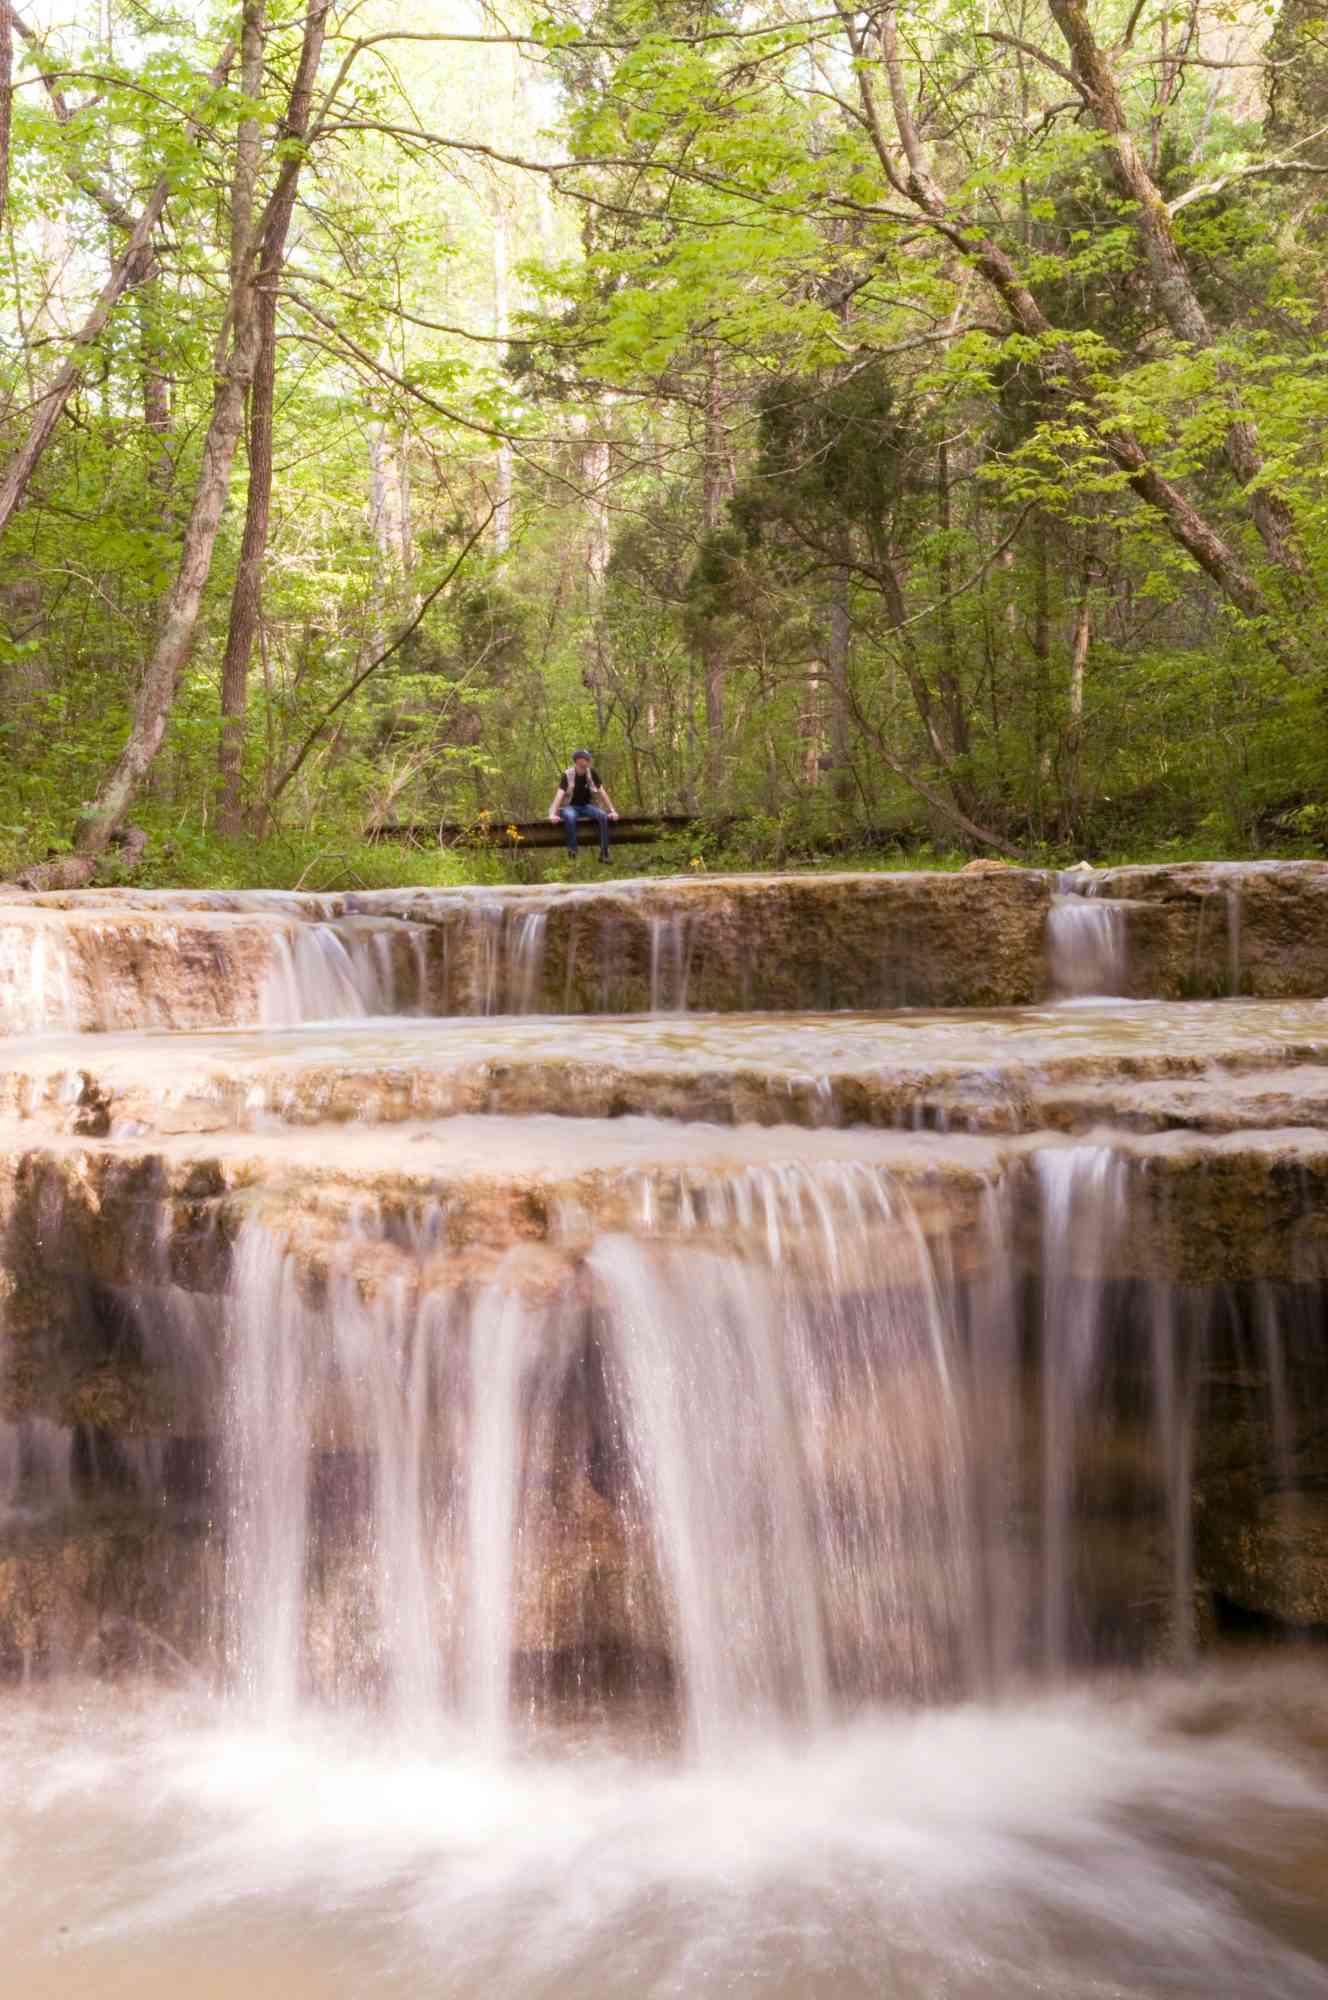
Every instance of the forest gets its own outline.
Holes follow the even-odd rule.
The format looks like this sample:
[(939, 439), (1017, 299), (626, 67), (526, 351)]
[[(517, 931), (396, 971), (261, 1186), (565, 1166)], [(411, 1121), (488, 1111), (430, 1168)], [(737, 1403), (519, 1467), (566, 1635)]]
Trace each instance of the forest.
[[(123, 880), (328, 886), (546, 867), (502, 829), (543, 815), (574, 744), (590, 744), (623, 813), (691, 814), (691, 827), (629, 861), (632, 867), (1105, 859), (1324, 852), (1328, 845), (1328, 20), (1311, 0), (510, 0), (0, 0), (0, 875), (51, 888)], [(430, 829), (468, 830), (444, 852)]]

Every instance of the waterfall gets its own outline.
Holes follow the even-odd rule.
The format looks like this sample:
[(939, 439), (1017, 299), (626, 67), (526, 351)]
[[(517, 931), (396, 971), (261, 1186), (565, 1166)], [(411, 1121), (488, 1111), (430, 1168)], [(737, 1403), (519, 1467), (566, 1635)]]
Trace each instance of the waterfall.
[(670, 1598), (676, 1655), (693, 1747), (714, 1753), (726, 1736), (788, 1706), (814, 1724), (828, 1715), (827, 1652), (787, 1361), (773, 1343), (773, 1299), (732, 1261), (699, 1255), (656, 1261), (628, 1241), (610, 1239), (597, 1248), (590, 1266), (603, 1294), (604, 1320), (620, 1395), (623, 1443), (653, 1534), (657, 1562)]
[[(404, 1716), (454, 1716), (492, 1747), (509, 1741), (519, 1696), (569, 1658), (593, 1684), (607, 1616), (622, 1673), (633, 1681), (667, 1655), (686, 1738), (700, 1756), (764, 1719), (821, 1728), (845, 1701), (999, 1685), (1038, 1660), (1057, 1675), (1090, 1650), (1096, 1588), (1092, 1450), (1128, 1361), (1148, 1382), (1157, 1442), (1155, 1482), (1172, 1536), (1176, 1619), (1193, 1586), (1189, 1522), (1196, 1374), (1157, 1294), (1146, 1332), (1130, 1346), (1108, 1276), (1129, 1205), (1127, 1162), (1107, 1145), (1043, 1148), (1032, 1165), (1042, 1221), (1040, 1476), (1036, 1565), (1016, 1526), (1024, 1507), (1013, 1476), (1024, 1430), (1020, 1314), (1012, 1261), (1015, 1183), (987, 1189), (969, 1229), (977, 1267), (962, 1272), (907, 1189), (860, 1165), (663, 1171), (640, 1180), (635, 1228), (595, 1231), (569, 1211), (565, 1249), (511, 1252), (477, 1285), (459, 1282), (428, 1211), (406, 1219), (362, 1205), (324, 1259), (255, 1220), (240, 1233), (229, 1282), (226, 1453), (229, 1660), (237, 1687), (267, 1712), (288, 1712), (308, 1683), (336, 1701), (386, 1703)], [(608, 1612), (601, 1572), (608, 1549), (624, 1594)]]
[(1242, 910), (1241, 891), (1238, 885), (1232, 884), (1225, 889), (1227, 922), (1228, 970), (1228, 991), (1234, 997), (1240, 994), (1242, 971), (1241, 954)]
[(652, 915), (649, 920), (650, 956), (650, 982), (649, 1005), (651, 1014), (686, 1012), (694, 941), (694, 929), (685, 913), (675, 911), (662, 915)]
[(1096, 893), (1098, 885), (1071, 873), (1059, 874), (1047, 921), (1052, 990), (1058, 1000), (1123, 994), (1128, 986), (1127, 934), (1124, 911), (1113, 901)]
[(508, 953), (509, 963), (507, 987), (509, 1003), (507, 1011), (518, 1014), (539, 1013), (542, 995), (547, 913), (541, 910), (523, 913), (510, 913), (509, 920), (515, 931)]
[(559, 1398), (578, 1328), (575, 1300), (562, 1314), (544, 1312), (520, 1294), (518, 1258), (474, 1302), (469, 1337), (469, 1436), (464, 1447), (465, 1541), (467, 1575), (461, 1712), (482, 1744), (500, 1751), (509, 1741), (514, 1647), (517, 1639), (517, 1602), (524, 1580), (517, 1569), (519, 1551), (528, 1559), (541, 1542), (531, 1495), (548, 1476), (556, 1432)]
[(271, 1716), (290, 1715), (301, 1691), (300, 1631), (304, 1616), (310, 1440), (305, 1374), (311, 1327), (295, 1264), (285, 1245), (255, 1224), (244, 1229), (236, 1246), (228, 1321), (228, 1386), (224, 1431), (228, 1531), (226, 1547), (227, 1650), (233, 1676), (250, 1703)]
[(461, 1010), (487, 1016), (502, 1013), (506, 970), (504, 945), (507, 914), (499, 900), (491, 899), (474, 902), (470, 909), (469, 920), (473, 991), (469, 1006)]
[[(403, 988), (420, 990), (425, 983), (421, 957), (422, 941), (409, 927), (358, 920), (338, 923), (300, 922), (281, 926), (273, 934), (271, 964), (262, 998), (262, 1020), (270, 1026), (288, 1026), (323, 1020), (360, 1018), (404, 1011), (403, 1002), (413, 1004), (416, 996)], [(410, 966), (398, 966), (398, 953), (403, 947)]]
[(1124, 1214), (1125, 1172), (1119, 1156), (1106, 1146), (1076, 1146), (1039, 1152), (1034, 1161), (1042, 1196), (1043, 1512), (1042, 1619), (1044, 1659), (1049, 1670), (1062, 1673), (1069, 1663), (1072, 1613), (1071, 1557), (1074, 1487), (1081, 1427), (1093, 1423), (1100, 1409), (1109, 1299), (1105, 1284)]
[(21, 1032), (0, 1083), (0, 1899), (12, 1983), (24, 1992), (172, 1994), (186, 1976), (213, 1989), (637, 2000), (682, 1994), (1232, 1994), (1323, 2000), (1328, 1939), (1313, 1897), (1328, 1818), (1328, 1726), (1309, 1648), (1328, 1624), (1328, 1344), (1324, 1338), (1328, 869), (1272, 864), (1249, 885), (1227, 870), (1128, 871), (1097, 897), (1063, 881), (1048, 933), (1059, 993), (1252, 989), (1229, 1003), (1047, 1009), (1046, 875), (859, 877), (304, 897), (98, 893), (0, 912), (0, 1026)]
[(21, 1034), (51, 1030), (73, 1030), (82, 1024), (71, 935), (58, 917), (24, 911), (20, 916), (10, 912), (0, 926), (0, 1034)]

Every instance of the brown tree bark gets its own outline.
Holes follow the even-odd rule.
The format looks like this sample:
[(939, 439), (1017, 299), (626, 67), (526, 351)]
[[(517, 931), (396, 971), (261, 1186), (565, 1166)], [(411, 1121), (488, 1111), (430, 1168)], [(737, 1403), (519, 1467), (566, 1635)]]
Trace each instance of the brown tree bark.
[[(707, 366), (702, 455), (702, 527), (707, 538), (719, 530), (728, 493), (727, 464), (719, 390), (718, 358), (712, 354)], [(723, 781), (725, 735), (724, 655), (709, 621), (705, 621), (700, 644), (706, 726), (706, 760), (707, 780), (712, 802), (719, 798)]]
[(846, 805), (853, 796), (854, 782), (850, 759), (850, 738), (846, 691), (849, 675), (852, 632), (850, 605), (850, 578), (847, 567), (836, 570), (831, 579), (826, 668), (831, 697), (829, 724), (829, 746), (835, 798)]
[[(1108, 151), (1118, 188), (1136, 207), (1136, 217), (1157, 302), (1176, 339), (1202, 352), (1215, 345), (1213, 333), (1175, 237), (1166, 203), (1133, 137), (1111, 64), (1094, 36), (1084, 0), (1049, 0), (1050, 10), (1070, 52), (1074, 74), (1085, 90), (1093, 119), (1108, 142)], [(1297, 545), (1293, 518), (1285, 498), (1274, 489), (1254, 484), (1263, 474), (1264, 459), (1254, 424), (1233, 414), (1224, 442), (1224, 454), (1233, 474), (1245, 489), (1249, 512), (1273, 562), (1302, 578), (1307, 568)], [(1235, 395), (1229, 368), (1218, 371), (1229, 394)]]
[(174, 482), (175, 461), (171, 435), (173, 420), (170, 380), (162, 365), (161, 342), (156, 319), (159, 303), (158, 267), (155, 254), (150, 247), (143, 277), (134, 284), (138, 315), (141, 389), (145, 429), (155, 446), (155, 456), (148, 472), (149, 485), (156, 495), (163, 523), (169, 522), (171, 490)]
[[(75, 831), (77, 857), (93, 864), (117, 833), (163, 739), (180, 672), (191, 644), (208, 576), (257, 354), (257, 325), (254, 294), (254, 213), (261, 144), (259, 120), (253, 115), (242, 120), (238, 131), (231, 201), (230, 291), (218, 349), (213, 407), (180, 562), (149, 663), (140, 684), (129, 736), (121, 753)], [(243, 0), (240, 91), (252, 102), (261, 95), (265, 0)]]
[(270, 527), (278, 296), (287, 240), (297, 192), (299, 160), (309, 127), (314, 86), (331, 0), (315, 0), (306, 17), (300, 57), (277, 142), (288, 144), (297, 164), (281, 185), (280, 200), (268, 205), (255, 278), (257, 347), (249, 407), (249, 474), (243, 539), (233, 590), (222, 674), (219, 752), (219, 823), (222, 833), (236, 835), (243, 829), (242, 768), (250, 660), (261, 617), (262, 574)]
[(953, 589), (951, 479), (947, 441), (941, 439), (937, 454), (937, 488), (938, 522), (942, 537), (938, 575), (940, 590), (939, 630), (940, 654), (939, 684), (950, 739), (956, 756), (965, 756), (969, 749), (968, 711), (964, 698), (961, 662), (954, 616)]
[(14, 22), (10, 0), (0, 0), (0, 230), (3, 229), (8, 201), (12, 123)]

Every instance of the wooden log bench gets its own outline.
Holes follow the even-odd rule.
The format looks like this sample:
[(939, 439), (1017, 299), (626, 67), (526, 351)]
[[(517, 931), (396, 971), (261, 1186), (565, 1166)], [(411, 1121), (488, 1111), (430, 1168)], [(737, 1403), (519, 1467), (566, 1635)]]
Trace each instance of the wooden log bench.
[[(552, 823), (546, 818), (534, 821), (510, 821), (495, 813), (468, 824), (452, 822), (389, 822), (369, 827), (366, 838), (373, 842), (399, 842), (420, 847), (475, 846), (501, 847), (511, 851), (523, 848), (553, 848), (564, 844), (563, 823)], [(623, 815), (609, 827), (613, 845), (652, 844), (672, 834), (681, 833), (701, 823), (694, 815), (665, 814), (661, 815)], [(582, 822), (577, 836), (582, 844), (593, 844), (598, 834), (593, 821)]]

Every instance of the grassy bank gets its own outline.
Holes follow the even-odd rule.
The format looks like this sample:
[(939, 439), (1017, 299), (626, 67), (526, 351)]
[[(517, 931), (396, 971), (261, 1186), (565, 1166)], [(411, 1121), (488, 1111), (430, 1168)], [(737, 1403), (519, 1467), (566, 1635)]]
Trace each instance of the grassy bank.
[[(481, 843), (445, 848), (377, 843), (332, 834), (276, 833), (263, 840), (158, 835), (131, 876), (119, 868), (112, 853), (97, 880), (105, 885), (225, 889), (270, 888), (327, 892), (405, 886), (439, 887), (512, 883), (587, 882), (692, 873), (870, 871), (957, 871), (973, 859), (972, 853), (923, 843), (816, 851), (811, 844), (766, 837), (756, 828), (738, 838), (700, 827), (652, 846), (621, 847), (605, 867), (588, 841), (574, 863), (559, 849), (497, 849)], [(1086, 860), (1099, 867), (1215, 860), (1323, 858), (1322, 849), (1311, 841), (1246, 852), (1195, 840), (1175, 840), (1097, 854), (1045, 849), (1024, 857), (1027, 866), (1058, 868)], [(0, 849), (0, 881), (33, 857)]]

